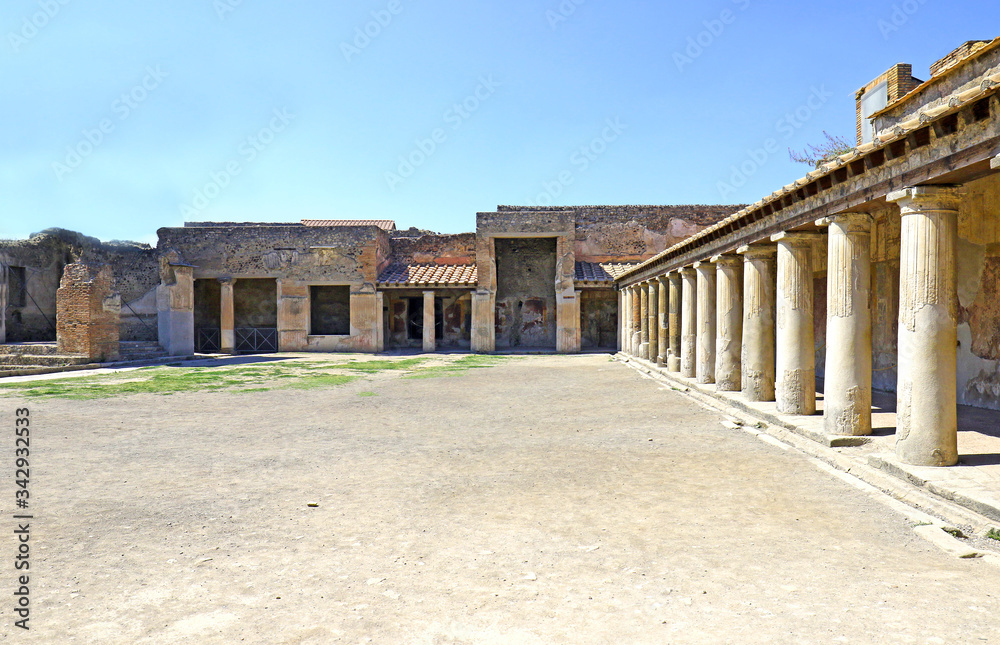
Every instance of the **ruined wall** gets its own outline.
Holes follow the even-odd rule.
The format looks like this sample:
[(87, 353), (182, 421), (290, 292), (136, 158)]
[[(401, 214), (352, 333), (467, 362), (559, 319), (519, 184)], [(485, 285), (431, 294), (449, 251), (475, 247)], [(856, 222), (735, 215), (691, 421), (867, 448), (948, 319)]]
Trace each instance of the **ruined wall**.
[(255, 279), (241, 278), (236, 281), (233, 287), (234, 315), (234, 325), (235, 329), (252, 328), (277, 328), (277, 282), (273, 279)]
[(395, 237), (391, 240), (392, 252), (392, 263), (397, 264), (471, 264), (475, 262), (476, 242), (476, 235), (471, 233), (452, 235), (425, 235), (418, 237)]
[(65, 269), (57, 294), (57, 336), (59, 353), (80, 354), (97, 361), (113, 360), (119, 356), (119, 320), (121, 299), (112, 289), (113, 279), (111, 270), (109, 266), (93, 267), (82, 264), (69, 264)]
[(8, 307), (5, 316), (6, 342), (55, 341), (56, 295), (65, 265), (77, 262), (110, 266), (113, 276), (112, 288), (122, 296), (123, 309), (119, 324), (121, 340), (157, 340), (156, 290), (159, 280), (159, 270), (156, 250), (145, 244), (118, 241), (106, 242), (74, 232), (60, 229), (50, 229), (33, 235), (27, 240), (0, 240), (0, 261), (10, 266), (25, 267), (26, 280), (25, 305)]
[(495, 240), (497, 275), (496, 312), (496, 336), (497, 348), (540, 347), (556, 347), (556, 238), (500, 238)]
[(580, 292), (581, 324), (581, 341), (583, 349), (604, 349), (613, 350), (617, 347), (618, 323), (618, 292), (612, 289), (585, 289)]
[(615, 261), (637, 261), (647, 259), (708, 226), (741, 209), (744, 205), (693, 205), (689, 206), (592, 206), (536, 208), (505, 206), (498, 207), (498, 212), (559, 211), (570, 211), (575, 223), (575, 260), (596, 262)]
[[(376, 351), (383, 318), (375, 291), (379, 268), (389, 263), (390, 242), (387, 232), (374, 226), (340, 227), (304, 227), (296, 225), (222, 225), (159, 229), (159, 247), (161, 253), (174, 249), (189, 263), (195, 265), (195, 278), (237, 277), (236, 296), (243, 280), (270, 278), (275, 286), (276, 319), (280, 351)], [(309, 290), (310, 285), (345, 285), (350, 287), (350, 332), (344, 335), (309, 335), (311, 312)]]
[(959, 307), (958, 348), (958, 398), (960, 403), (1000, 410), (1000, 177), (993, 175), (966, 185), (966, 195), (961, 202), (958, 227), (958, 256), (957, 271)]

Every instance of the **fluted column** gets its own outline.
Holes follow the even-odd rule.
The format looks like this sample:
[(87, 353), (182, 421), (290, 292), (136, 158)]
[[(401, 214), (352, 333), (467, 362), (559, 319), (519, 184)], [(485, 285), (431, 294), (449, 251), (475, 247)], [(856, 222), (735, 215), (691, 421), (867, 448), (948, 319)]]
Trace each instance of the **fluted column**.
[(641, 323), (640, 286), (636, 284), (631, 286), (632, 294), (632, 323), (633, 327), (632, 340), (632, 354), (637, 357), (641, 354), (640, 350), (641, 344)]
[(775, 324), (776, 302), (775, 298), (776, 284), (776, 246), (767, 244), (741, 247), (737, 252), (744, 257), (743, 304), (743, 344), (741, 356), (742, 370), (742, 392), (747, 401), (773, 401), (775, 397), (775, 343), (776, 339)]
[(221, 289), (220, 314), (220, 353), (235, 354), (235, 320), (234, 291), (235, 279), (226, 277), (227, 278), (219, 278)]
[(824, 389), (824, 422), (826, 433), (833, 435), (871, 435), (872, 326), (871, 321), (871, 216), (865, 213), (846, 213), (822, 220), (817, 224), (828, 225), (828, 248), (826, 350)]
[(652, 362), (656, 362), (659, 351), (658, 294), (658, 283), (655, 278), (649, 280), (646, 285), (648, 293), (648, 326), (649, 330), (648, 359)]
[(643, 359), (648, 359), (649, 355), (649, 337), (650, 333), (648, 308), (649, 304), (648, 291), (646, 283), (640, 283), (637, 287), (639, 291), (640, 307), (640, 323), (641, 336), (639, 352), (639, 357)]
[(667, 369), (671, 372), (681, 372), (681, 339), (682, 335), (681, 324), (681, 311), (682, 287), (680, 273), (675, 270), (668, 274), (669, 289), (668, 322), (669, 346), (667, 362)]
[(666, 276), (661, 276), (656, 279), (657, 283), (658, 305), (657, 303), (658, 343), (657, 365), (662, 367), (666, 366), (669, 352), (669, 334), (668, 305), (669, 299), (668, 295), (669, 287)]
[(716, 273), (715, 266), (709, 262), (697, 262), (694, 266), (697, 273), (697, 337), (696, 360), (696, 378), (699, 383), (711, 384), (715, 382), (716, 318)]
[(899, 204), (901, 211), (900, 275), (896, 455), (905, 463), (924, 466), (949, 466), (957, 463), (957, 332), (958, 304), (956, 274), (957, 224), (960, 193), (957, 186), (923, 186), (890, 193), (887, 200)]
[(691, 267), (686, 267), (680, 270), (682, 284), (681, 313), (681, 375), (693, 379), (696, 375), (697, 319), (697, 280), (696, 271)]
[(778, 411), (785, 414), (810, 415), (815, 412), (815, 371), (813, 259), (816, 245), (821, 235), (813, 233), (790, 233), (786, 232), (772, 236), (772, 241), (778, 242), (777, 269), (777, 291), (776, 399)]
[(722, 255), (711, 258), (716, 268), (716, 308), (717, 312), (716, 335), (716, 356), (715, 377), (718, 391), (740, 391), (742, 387), (741, 361), (743, 317), (743, 261), (738, 255)]
[(632, 287), (625, 287), (623, 291), (624, 308), (623, 335), (623, 345), (625, 353), (632, 355), (634, 354), (632, 342), (633, 332), (632, 299)]

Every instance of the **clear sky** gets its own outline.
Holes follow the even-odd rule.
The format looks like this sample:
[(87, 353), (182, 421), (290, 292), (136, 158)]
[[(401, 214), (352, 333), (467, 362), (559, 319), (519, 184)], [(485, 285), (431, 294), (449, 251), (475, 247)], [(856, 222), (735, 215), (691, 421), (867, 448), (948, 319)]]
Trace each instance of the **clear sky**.
[[(450, 232), (474, 231), (476, 211), (491, 211), (499, 204), (690, 204), (754, 202), (810, 170), (789, 160), (787, 150), (821, 140), (823, 131), (854, 139), (854, 91), (899, 61), (913, 63), (915, 76), (926, 80), (929, 65), (965, 41), (1000, 36), (1000, 5), (982, 0), (844, 0), (837, 2), (730, 0), (683, 2), (643, 0), (357, 0), (349, 1), (179, 0), (130, 3), (106, 0), (5, 0), (0, 11), (0, 114), (0, 238), (19, 237), (56, 225), (102, 238), (155, 242), (157, 228), (192, 221), (297, 221), (304, 218), (392, 218), (400, 225)], [(760, 151), (770, 138), (778, 152)]]

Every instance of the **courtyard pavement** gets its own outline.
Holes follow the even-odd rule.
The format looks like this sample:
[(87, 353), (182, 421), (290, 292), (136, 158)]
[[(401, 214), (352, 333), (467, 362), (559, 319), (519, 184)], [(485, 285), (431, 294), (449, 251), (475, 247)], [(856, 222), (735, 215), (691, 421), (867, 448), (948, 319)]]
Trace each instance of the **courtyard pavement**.
[[(132, 395), (92, 400), (0, 398), (8, 454), (13, 457), (15, 409), (28, 406), (32, 414), (31, 631), (13, 627), (14, 566), (0, 576), (4, 600), (0, 643), (390, 643), (443, 644), (488, 643), (1000, 643), (1000, 568), (985, 559), (957, 559), (916, 535), (912, 520), (793, 449), (723, 425), (723, 416), (604, 355), (511, 357), (498, 365), (437, 378), (406, 379), (389, 370), (347, 384), (317, 389)], [(10, 475), (2, 483), (0, 559), (15, 559), (14, 484)]]

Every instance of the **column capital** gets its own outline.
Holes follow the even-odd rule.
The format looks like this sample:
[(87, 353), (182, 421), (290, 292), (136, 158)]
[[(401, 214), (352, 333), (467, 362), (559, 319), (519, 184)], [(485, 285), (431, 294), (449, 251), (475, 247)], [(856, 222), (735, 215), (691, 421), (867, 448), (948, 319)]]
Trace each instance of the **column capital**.
[(429, 296), (427, 295), (433, 296), (435, 293), (435, 291), (431, 290), (423, 290), (423, 292), (422, 292), (424, 296)]
[(770, 239), (773, 242), (783, 242), (789, 244), (798, 244), (802, 245), (809, 244), (813, 244), (818, 241), (823, 237), (823, 233), (803, 232), (787, 232), (787, 231), (772, 235)]
[(689, 276), (695, 273), (695, 268), (692, 266), (682, 267), (682, 268), (678, 269), (678, 273), (683, 277), (685, 276)]
[(731, 254), (721, 254), (712, 257), (710, 261), (715, 264), (720, 265), (735, 265), (742, 264), (743, 259), (737, 255)]
[(669, 280), (669, 275), (667, 274), (663, 274), (665, 275), (657, 276), (656, 280), (662, 285), (667, 284)]
[(736, 253), (751, 258), (757, 257), (772, 256), (776, 255), (777, 251), (776, 245), (772, 244), (755, 244), (751, 245), (745, 245), (738, 248)]
[(962, 194), (960, 185), (930, 185), (911, 187), (889, 193), (885, 199), (889, 202), (896, 202), (902, 210), (912, 212), (931, 210), (958, 210)]
[(816, 226), (825, 227), (835, 224), (845, 232), (869, 232), (872, 226), (873, 218), (869, 213), (861, 212), (846, 212), (816, 220)]
[(999, 156), (993, 158), (990, 163), (991, 169), (995, 170), (1000, 169), (1000, 155), (997, 155)]
[(228, 286), (233, 286), (237, 282), (237, 278), (227, 277), (221, 277), (217, 279), (221, 285)]
[(714, 270), (714, 266), (712, 264), (709, 260), (702, 260), (694, 263), (693, 268), (697, 271), (707, 271)]

